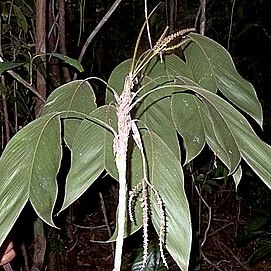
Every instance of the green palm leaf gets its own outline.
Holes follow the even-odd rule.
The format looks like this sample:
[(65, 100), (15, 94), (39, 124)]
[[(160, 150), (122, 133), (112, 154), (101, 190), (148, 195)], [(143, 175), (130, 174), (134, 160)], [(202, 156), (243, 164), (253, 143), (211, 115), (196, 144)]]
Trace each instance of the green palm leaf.
[(43, 220), (52, 226), (55, 226), (52, 217), (53, 210), (57, 195), (56, 175), (59, 169), (62, 154), (60, 140), (60, 118), (54, 114), (48, 114), (32, 122), (20, 130), (10, 141), (6, 147), (0, 159), (0, 170), (1, 174), (0, 183), (0, 243), (2, 243), (15, 222), (26, 203), (29, 200), (37, 213)]

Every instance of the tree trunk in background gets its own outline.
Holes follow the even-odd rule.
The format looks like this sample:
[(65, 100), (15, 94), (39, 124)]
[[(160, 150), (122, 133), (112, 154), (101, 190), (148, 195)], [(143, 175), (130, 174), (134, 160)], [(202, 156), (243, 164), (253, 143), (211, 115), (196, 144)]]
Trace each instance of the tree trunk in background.
[(169, 33), (172, 33), (178, 30), (185, 28), (192, 27), (189, 25), (187, 25), (187, 23), (185, 20), (187, 16), (186, 14), (187, 8), (187, 0), (169, 0), (167, 1), (168, 19)]
[(174, 30), (175, 17), (176, 13), (175, 14), (176, 6), (176, 0), (168, 0), (168, 19), (169, 33), (172, 33)]
[[(67, 55), (66, 42), (66, 33), (65, 14), (65, 0), (59, 0), (59, 43), (60, 53), (66, 55)], [(71, 78), (69, 71), (65, 66), (63, 69), (64, 82), (68, 82), (72, 79)]]
[[(46, 7), (47, 1), (45, 0), (36, 0), (36, 54), (38, 55), (47, 53), (46, 52), (46, 36), (47, 38), (46, 31)], [(44, 77), (41, 73), (39, 69), (37, 71), (36, 84), (36, 88), (40, 95), (45, 99), (46, 99), (46, 81)], [(43, 102), (40, 99), (36, 98), (36, 102), (35, 111), (37, 117), (39, 115), (41, 111), (43, 106)], [(46, 68), (46, 56), (42, 55), (40, 58), (43, 63), (43, 64)], [(42, 66), (42, 64), (38, 66)]]
[[(49, 53), (53, 53), (57, 51), (58, 37), (58, 22), (59, 14), (56, 10), (56, 9), (54, 5), (55, 0), (48, 0), (48, 45), (47, 52)], [(49, 83), (47, 80), (47, 85), (48, 83), (49, 87), (46, 92), (49, 92), (54, 89), (60, 86), (61, 82), (59, 63), (58, 59), (54, 57), (49, 57), (48, 62), (48, 67)]]
[[(6, 97), (4, 92), (5, 80), (4, 75), (2, 75), (1, 78), (1, 82), (2, 86), (0, 88), (1, 98), (2, 100), (3, 114), (1, 114), (1, 123), (3, 119), (3, 124), (1, 124), (1, 138), (0, 149), (1, 153), (6, 143), (8, 142), (10, 138), (9, 119), (8, 114)], [(0, 56), (3, 57), (2, 44), (2, 19), (0, 16)], [(2, 110), (1, 106), (0, 107)], [(5, 133), (5, 137), (4, 135)]]
[[(47, 37), (46, 30), (46, 8), (47, 0), (36, 0), (36, 31), (35, 35), (36, 39), (36, 56), (41, 54), (40, 58), (42, 63), (37, 66), (36, 83), (36, 90), (41, 96), (45, 101), (46, 97), (46, 80), (40, 71), (39, 67), (41, 67), (44, 65), (46, 72), (46, 56), (44, 55), (46, 52), (46, 41)], [(38, 217), (34, 223), (34, 239), (32, 243), (34, 248), (32, 262), (31, 271), (42, 270), (43, 266), (46, 249), (46, 239), (44, 233), (43, 221)], [(35, 110), (35, 114), (37, 118), (39, 116), (44, 104), (39, 98), (35, 98), (36, 99)]]

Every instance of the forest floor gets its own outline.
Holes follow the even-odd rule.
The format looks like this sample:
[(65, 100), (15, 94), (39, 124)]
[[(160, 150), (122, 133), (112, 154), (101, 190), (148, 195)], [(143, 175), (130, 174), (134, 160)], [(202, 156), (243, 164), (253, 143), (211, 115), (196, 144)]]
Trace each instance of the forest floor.
[[(234, 184), (229, 182), (228, 184), (215, 187), (211, 193), (203, 193), (204, 197), (212, 212), (212, 219), (208, 223), (208, 209), (202, 204), (200, 221), (201, 225), (201, 242), (204, 238), (205, 232), (208, 226), (209, 228), (204, 245), (202, 249), (203, 254), (200, 262), (197, 262), (200, 244), (193, 246), (193, 254), (197, 255), (191, 263), (191, 271), (197, 270), (208, 271), (214, 270), (229, 271), (240, 271), (247, 270), (260, 271), (271, 270), (271, 247), (270, 236), (271, 224), (269, 220), (268, 213), (270, 209), (271, 195), (270, 191), (261, 183), (249, 185), (249, 183), (240, 186), (240, 193), (236, 193)], [(113, 243), (96, 243), (95, 240), (106, 241), (111, 236), (114, 225), (117, 196), (117, 187), (109, 188), (103, 192), (103, 198), (96, 196), (96, 204), (88, 208), (81, 208), (80, 205), (86, 206), (86, 203), (81, 202), (78, 207), (80, 215), (76, 215), (79, 221), (74, 223), (76, 228), (75, 234), (77, 242), (75, 247), (77, 263), (76, 270), (81, 271), (107, 271), (112, 270), (113, 262)], [(129, 237), (125, 242), (123, 264), (123, 270), (131, 270), (131, 263), (135, 260), (137, 249), (141, 247), (142, 235), (140, 230), (135, 236)], [(174, 271), (180, 270), (169, 256), (167, 255), (168, 260), (170, 264), (170, 270)], [(267, 242), (267, 246), (254, 255), (254, 262), (251, 255)], [(193, 209), (193, 203), (191, 203), (191, 209)], [(255, 185), (257, 188), (255, 193)]]
[[(201, 208), (199, 208), (199, 198), (195, 196), (190, 204), (194, 226), (194, 233), (192, 254), (191, 258), (190, 271), (200, 270), (205, 271), (241, 271), (245, 270), (260, 271), (271, 270), (271, 242), (270, 238), (271, 230), (271, 224), (269, 218), (270, 211), (271, 193), (262, 183), (254, 183), (249, 180), (240, 187), (240, 193), (236, 193), (234, 185), (230, 182), (212, 188), (209, 192), (203, 191), (202, 195), (211, 209), (212, 218), (209, 222), (208, 215), (209, 209), (201, 201)], [(61, 245), (55, 245), (47, 257), (49, 262), (45, 261), (46, 270), (51, 271), (111, 271), (113, 266), (114, 243), (106, 242), (113, 235), (118, 190), (116, 185), (104, 180), (87, 191), (80, 200), (74, 204), (69, 215), (71, 228), (66, 225), (65, 233), (55, 234), (51, 241), (56, 239)], [(124, 248), (123, 265), (123, 271), (131, 270), (132, 263), (138, 255), (138, 251), (141, 247), (142, 241), (142, 233), (141, 231), (126, 239)], [(168, 254), (166, 255), (170, 266), (169, 270), (174, 271), (180, 270)], [(198, 258), (202, 240), (205, 240), (202, 250), (203, 254)], [(14, 267), (14, 271), (28, 271)], [(196, 225), (200, 224), (200, 230)], [(258, 251), (260, 247), (264, 248)]]

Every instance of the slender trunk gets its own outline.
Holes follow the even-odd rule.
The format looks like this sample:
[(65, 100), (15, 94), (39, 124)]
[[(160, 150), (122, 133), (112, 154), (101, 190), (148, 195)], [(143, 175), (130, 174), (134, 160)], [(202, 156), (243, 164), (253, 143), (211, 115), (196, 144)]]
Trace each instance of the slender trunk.
[(169, 32), (170, 34), (174, 32), (175, 21), (175, 17), (176, 13), (175, 15), (176, 5), (176, 0), (169, 0), (168, 3), (168, 18), (169, 16), (168, 20)]
[[(56, 52), (58, 44), (58, 40), (57, 35), (58, 28), (57, 26), (59, 14), (56, 14), (55, 10), (54, 1), (56, 0), (49, 0), (48, 7), (48, 45), (47, 52), (52, 53)], [(49, 91), (58, 87), (61, 83), (60, 73), (59, 64), (58, 66), (59, 61), (57, 58), (53, 57), (49, 57), (48, 74), (50, 74), (50, 87)]]
[[(5, 131), (5, 140), (4, 138), (4, 134), (2, 134), (2, 139), (1, 137), (2, 144), (1, 148), (4, 149), (5, 144), (9, 141), (10, 137), (9, 121), (7, 105), (6, 97), (4, 93), (5, 79), (3, 75), (1, 76), (2, 90), (2, 101), (4, 116), (4, 130), (1, 126), (1, 130)], [(2, 45), (2, 20), (0, 15), (0, 54), (1, 58), (3, 56)]]
[[(42, 62), (46, 69), (46, 56), (44, 55), (46, 52), (46, 7), (47, 1), (45, 0), (36, 0), (36, 53), (37, 55), (41, 55), (40, 58)], [(39, 69), (37, 69), (36, 86), (36, 88), (39, 94), (45, 99), (46, 99), (46, 81), (44, 77), (41, 73)], [(43, 106), (43, 102), (39, 99), (36, 99), (36, 101), (35, 112), (37, 117), (39, 115), (41, 111)]]
[[(65, 1), (63, 0), (59, 0), (59, 39), (60, 53), (63, 54), (67, 55), (66, 42), (66, 33), (65, 14)], [(68, 69), (64, 67), (63, 70), (63, 74), (65, 82), (67, 82), (71, 81), (71, 77)]]
[[(10, 136), (9, 119), (7, 106), (7, 102), (6, 97), (4, 93), (2, 93), (3, 110), (4, 112), (4, 122), (5, 138), (4, 145), (10, 140)], [(2, 80), (4, 80), (3, 78)]]
[[(47, 39), (46, 30), (46, 10), (47, 0), (36, 0), (36, 54), (41, 55), (40, 58), (46, 70), (46, 37)], [(32, 265), (31, 270), (42, 270), (43, 267), (46, 248), (46, 239), (44, 233), (44, 227), (43, 222), (38, 216), (34, 224), (34, 238), (33, 242), (34, 248), (34, 252), (32, 260)], [(36, 80), (36, 89), (44, 101), (46, 98), (46, 81), (44, 77), (41, 73), (39, 69), (37, 69)], [(37, 98), (36, 97), (35, 112), (36, 117), (38, 117), (43, 107), (44, 103), (41, 99)]]

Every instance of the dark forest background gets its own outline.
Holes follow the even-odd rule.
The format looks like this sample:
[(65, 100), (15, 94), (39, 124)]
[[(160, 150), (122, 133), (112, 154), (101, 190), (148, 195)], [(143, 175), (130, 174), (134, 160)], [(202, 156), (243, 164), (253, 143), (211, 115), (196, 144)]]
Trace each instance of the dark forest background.
[[(137, 37), (145, 18), (143, 0), (123, 0), (88, 46), (81, 62), (85, 72), (79, 73), (62, 62), (49, 56), (37, 58), (33, 61), (34, 73), (30, 72), (31, 60), (34, 55), (46, 52), (50, 53), (55, 52), (77, 59), (88, 37), (113, 4), (113, 0), (51, 0), (31, 1), (17, 0), (7, 1), (0, 1), (1, 33), (0, 54), (5, 60), (25, 63), (14, 71), (22, 78), (18, 82), (11, 73), (1, 76), (1, 152), (12, 136), (22, 127), (37, 116), (42, 105), (27, 86), (20, 84), (24, 80), (37, 86), (37, 91), (45, 98), (57, 87), (77, 76), (84, 79), (90, 76), (97, 76), (106, 81), (114, 68), (124, 60), (132, 57)], [(194, 233), (190, 270), (271, 270), (271, 223), (270, 219), (271, 193), (244, 164), (244, 177), (237, 191), (231, 178), (226, 177), (222, 180), (215, 180), (214, 176), (225, 169), (218, 163), (217, 172), (208, 172), (215, 158), (206, 151), (203, 155), (196, 159), (187, 171), (188, 181), (186, 186), (191, 208)], [(168, 25), (170, 33), (195, 26), (199, 29), (202, 4), (206, 3), (205, 18), (205, 35), (220, 43), (229, 51), (240, 74), (254, 85), (264, 110), (264, 125), (262, 130), (255, 125), (256, 131), (267, 143), (271, 145), (271, 101), (270, 96), (271, 74), (270, 56), (271, 48), (271, 0), (208, 0), (207, 2), (198, 0), (162, 0), (150, 20), (150, 28), (153, 41), (157, 40)], [(16, 246), (17, 258), (12, 264), (14, 270), (32, 270), (33, 262), (43, 270), (55, 271), (88, 270), (110, 270), (113, 259), (113, 246), (99, 241), (107, 241), (113, 231), (117, 198), (117, 183), (103, 175), (100, 181), (90, 188), (86, 194), (58, 218), (61, 230), (52, 229), (44, 225), (38, 237), (34, 234), (33, 228), (35, 217), (30, 207), (25, 209), (10, 235)], [(141, 252), (141, 231), (134, 236), (128, 237), (125, 244), (124, 265), (125, 270), (131, 270), (133, 263)], [(98, 98), (98, 104), (104, 104), (105, 86), (97, 81), (92, 84)], [(196, 184), (201, 193), (201, 198), (197, 195), (189, 176), (192, 170), (197, 179)], [(140, 53), (148, 49), (147, 36), (144, 32), (139, 49)], [(147, 0), (149, 12), (159, 3), (155, 0)], [(168, 254), (170, 270), (179, 270)], [(210, 227), (204, 245), (201, 244), (206, 227)], [(64, 161), (62, 167), (63, 176), (70, 163)], [(212, 209), (212, 222), (208, 225), (208, 211)], [(38, 249), (46, 247), (45, 255), (36, 253)], [(43, 30), (39, 30), (38, 20), (43, 26)], [(153, 247), (157, 243), (153, 234)], [(202, 184), (202, 178), (208, 181)], [(207, 205), (203, 203), (202, 198), (206, 201)]]

